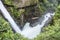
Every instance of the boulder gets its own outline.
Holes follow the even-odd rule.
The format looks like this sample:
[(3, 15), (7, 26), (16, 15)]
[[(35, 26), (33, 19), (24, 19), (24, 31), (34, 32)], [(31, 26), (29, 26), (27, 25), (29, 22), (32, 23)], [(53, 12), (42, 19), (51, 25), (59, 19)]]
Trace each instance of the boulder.
[(13, 5), (17, 7), (23, 7), (33, 5), (38, 3), (38, 0), (4, 0), (4, 3), (9, 5)]

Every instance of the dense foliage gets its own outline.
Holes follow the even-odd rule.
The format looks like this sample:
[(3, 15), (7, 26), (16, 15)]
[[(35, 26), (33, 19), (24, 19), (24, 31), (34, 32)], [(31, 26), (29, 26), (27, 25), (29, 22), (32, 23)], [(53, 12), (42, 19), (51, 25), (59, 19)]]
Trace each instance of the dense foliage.
[(8, 22), (6, 21), (0, 16), (0, 40), (26, 40), (28, 39), (24, 38), (19, 34), (13, 33), (13, 32)]
[(44, 26), (43, 31), (40, 35), (36, 36), (38, 37), (33, 40), (60, 40), (60, 34), (59, 36), (60, 32), (60, 10), (59, 12), (60, 8), (58, 5), (58, 10), (56, 10), (56, 13), (54, 17), (53, 18), (53, 22), (52, 20), (53, 23), (49, 25), (47, 26), (49, 27), (45, 27)]
[[(53, 8), (55, 10), (55, 16), (53, 17), (53, 20), (52, 23), (50, 24), (47, 27), (42, 28), (42, 31), (41, 34), (38, 35), (37, 37), (31, 40), (60, 40), (60, 4), (57, 4), (56, 0), (53, 1), (52, 3), (51, 2), (49, 3), (49, 1), (46, 0), (41, 1), (38, 3), (38, 7), (37, 7), (38, 10), (35, 12), (40, 11), (41, 14), (43, 12), (48, 9), (49, 6), (52, 9)], [(9, 24), (0, 14), (0, 40), (29, 40), (27, 38), (25, 38), (19, 34), (13, 32)], [(26, 14), (26, 13), (29, 13), (29, 10), (31, 10), (31, 8), (29, 7), (29, 10), (28, 10), (28, 8), (27, 9), (19, 9), (15, 6), (14, 7), (8, 7), (6, 6), (7, 9), (8, 9), (8, 11), (9, 11), (12, 13), (11, 15), (13, 15), (13, 17), (17, 18), (17, 20), (19, 20), (20, 16), (22, 14), (24, 13)], [(14, 5), (12, 4), (12, 0), (4, 0), (5, 5), (8, 5), (9, 4), (11, 6), (11, 5)], [(53, 2), (54, 2), (55, 5), (53, 5)], [(9, 10), (9, 9), (11, 9)], [(7, 4), (6, 3), (7, 3)], [(33, 8), (32, 8), (33, 9)], [(56, 10), (55, 10), (56, 9)], [(27, 11), (26, 11), (27, 10)]]

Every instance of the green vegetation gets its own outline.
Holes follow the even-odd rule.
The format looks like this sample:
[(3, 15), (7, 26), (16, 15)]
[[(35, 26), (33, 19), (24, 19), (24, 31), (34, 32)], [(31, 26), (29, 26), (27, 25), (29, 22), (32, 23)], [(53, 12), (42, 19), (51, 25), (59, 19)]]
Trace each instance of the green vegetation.
[(19, 35), (21, 34), (13, 33), (13, 32), (8, 22), (6, 21), (1, 17), (0, 18), (0, 40), (28, 40), (27, 38), (23, 38), (23, 36)]
[[(39, 1), (37, 6), (39, 6), (37, 8), (39, 12), (40, 10), (40, 13), (42, 13), (48, 9), (49, 8), (53, 9), (52, 8), (55, 10), (56, 8), (55, 15), (53, 18), (53, 19), (52, 23), (48, 25), (48, 26), (43, 28), (41, 34), (40, 34), (35, 38), (31, 40), (60, 40), (60, 4), (58, 5), (59, 4), (55, 1), (57, 0), (55, 0), (52, 2), (46, 1), (48, 0), (44, 0), (40, 2)], [(8, 22), (1, 16), (0, 17), (0, 40), (27, 40), (29, 39), (25, 38), (19, 34), (13, 32)], [(7, 9), (11, 14), (13, 18), (16, 18), (16, 20), (21, 20), (19, 19), (21, 15), (22, 14), (24, 14), (22, 13), (27, 14), (28, 14), (31, 9), (32, 9), (34, 8), (21, 9), (17, 9), (16, 5), (15, 7), (14, 5), (12, 0), (4, 0), (4, 3), (7, 5), (13, 5), (14, 7), (7, 7)], [(54, 5), (53, 3), (54, 1)], [(37, 12), (37, 11), (36, 10), (36, 12)]]
[(52, 26), (51, 24), (47, 26), (49, 27), (45, 27), (44, 26), (43, 31), (40, 35), (36, 36), (38, 37), (33, 40), (60, 40), (60, 34), (59, 36), (60, 32), (60, 10), (59, 12), (60, 8), (60, 6), (59, 8), (60, 4), (57, 8), (56, 13), (54, 18), (53, 16), (53, 21)]

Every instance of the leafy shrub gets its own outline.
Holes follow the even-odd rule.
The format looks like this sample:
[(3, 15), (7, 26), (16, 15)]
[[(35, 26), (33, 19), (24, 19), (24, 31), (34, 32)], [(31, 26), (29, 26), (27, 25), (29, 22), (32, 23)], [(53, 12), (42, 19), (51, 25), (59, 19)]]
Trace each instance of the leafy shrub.
[(27, 38), (23, 38), (23, 36), (19, 35), (21, 34), (13, 33), (13, 32), (8, 22), (6, 21), (1, 17), (0, 18), (0, 40), (27, 40)]

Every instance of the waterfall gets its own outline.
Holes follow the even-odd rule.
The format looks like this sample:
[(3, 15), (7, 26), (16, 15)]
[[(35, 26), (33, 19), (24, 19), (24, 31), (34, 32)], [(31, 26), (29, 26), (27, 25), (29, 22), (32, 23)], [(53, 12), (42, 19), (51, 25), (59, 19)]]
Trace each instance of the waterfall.
[[(25, 37), (30, 38), (28, 39), (33, 39), (34, 38), (39, 34), (40, 34), (42, 27), (46, 25), (46, 24), (50, 22), (50, 21), (55, 14), (54, 12), (50, 13), (52, 12), (48, 12), (45, 14), (40, 18), (39, 18), (38, 22), (37, 22), (32, 25), (35, 27), (32, 27), (31, 28), (30, 23), (26, 23), (22, 31), (21, 30), (18, 25), (17, 25), (13, 19), (10, 15), (9, 13), (4, 6), (1, 0), (0, 1), (0, 9), (2, 13), (2, 14), (8, 21), (11, 25), (11, 26), (14, 30), (15, 32), (19, 33)], [(38, 25), (36, 25), (36, 24), (37, 24)], [(35, 26), (34, 26), (34, 25), (35, 25)]]
[[(40, 34), (42, 27), (46, 26), (46, 24), (48, 24), (51, 21), (52, 17), (55, 15), (55, 13), (47, 13), (40, 18), (38, 19), (41, 19), (41, 20), (39, 20), (37, 23), (34, 24), (32, 24), (35, 25), (34, 27), (30, 27), (30, 23), (27, 23), (25, 25), (24, 28), (23, 28), (24, 30), (22, 31), (22, 35), (23, 35), (28, 38), (31, 39), (37, 36), (38, 34)], [(40, 23), (40, 22), (42, 22)], [(42, 20), (42, 21), (41, 21)], [(37, 24), (37, 25), (36, 25)]]
[[(12, 27), (15, 31), (15, 32), (20, 33), (21, 33), (21, 31), (18, 27), (17, 25), (14, 21), (12, 17), (11, 17), (9, 13), (6, 9), (1, 1), (1, 0), (0, 1), (0, 9), (4, 17), (8, 20)], [(18, 31), (17, 32), (17, 30), (18, 30)]]

